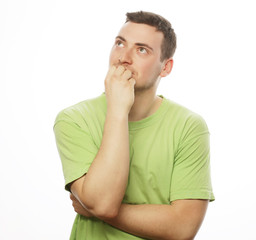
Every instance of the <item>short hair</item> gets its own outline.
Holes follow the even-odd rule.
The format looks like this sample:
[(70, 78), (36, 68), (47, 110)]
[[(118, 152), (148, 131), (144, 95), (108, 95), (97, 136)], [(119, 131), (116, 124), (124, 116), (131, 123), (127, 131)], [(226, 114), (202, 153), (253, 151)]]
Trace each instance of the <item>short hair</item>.
[(146, 24), (155, 27), (157, 31), (162, 32), (164, 36), (161, 46), (161, 55), (160, 60), (162, 61), (169, 58), (173, 57), (174, 54), (176, 49), (176, 35), (174, 31), (170, 22), (163, 17), (154, 13), (141, 11), (137, 11), (139, 12), (130, 12), (126, 13), (126, 22), (131, 22), (135, 23)]

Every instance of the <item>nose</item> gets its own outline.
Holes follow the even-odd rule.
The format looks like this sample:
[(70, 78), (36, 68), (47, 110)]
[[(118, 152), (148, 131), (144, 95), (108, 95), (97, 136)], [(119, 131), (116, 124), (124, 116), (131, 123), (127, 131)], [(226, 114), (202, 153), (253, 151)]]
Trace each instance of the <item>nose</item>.
[(131, 50), (127, 49), (123, 49), (123, 50), (119, 58), (119, 62), (122, 64), (127, 64), (131, 65), (133, 63), (132, 58), (132, 54)]

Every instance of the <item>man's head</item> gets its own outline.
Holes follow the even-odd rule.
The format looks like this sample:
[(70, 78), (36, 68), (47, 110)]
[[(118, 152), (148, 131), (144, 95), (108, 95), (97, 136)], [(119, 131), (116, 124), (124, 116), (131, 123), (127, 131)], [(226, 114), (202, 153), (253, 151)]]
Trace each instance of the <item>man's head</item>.
[(154, 13), (148, 12), (138, 11), (140, 12), (131, 12), (126, 14), (127, 18), (126, 17), (126, 22), (132, 22), (136, 23), (145, 24), (156, 28), (157, 31), (162, 32), (164, 36), (163, 41), (161, 47), (161, 61), (173, 57), (174, 54), (176, 49), (176, 35), (174, 31), (170, 22), (161, 16)]
[(133, 78), (136, 80), (135, 91), (142, 91), (152, 89), (156, 89), (161, 78), (166, 76), (171, 72), (173, 64), (172, 56), (173, 56), (176, 46), (176, 38), (169, 22), (163, 18), (153, 13), (137, 12), (139, 13), (127, 13), (127, 20), (120, 30), (116, 38), (110, 54), (110, 66), (113, 65), (117, 66), (122, 65), (133, 73)]

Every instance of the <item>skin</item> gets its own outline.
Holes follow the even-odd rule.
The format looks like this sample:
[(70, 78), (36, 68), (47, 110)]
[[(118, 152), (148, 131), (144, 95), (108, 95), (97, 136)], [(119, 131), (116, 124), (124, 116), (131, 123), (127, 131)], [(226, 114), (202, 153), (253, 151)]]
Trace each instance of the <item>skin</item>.
[(156, 91), (161, 78), (167, 76), (171, 71), (173, 64), (173, 58), (167, 59), (162, 62), (160, 61), (161, 53), (161, 48), (160, 48), (163, 38), (163, 34), (160, 32), (156, 32), (155, 28), (144, 24), (138, 24), (129, 22), (124, 24), (117, 36), (115, 40), (115, 43), (111, 50), (109, 62), (111, 67), (111, 65), (117, 66), (121, 65), (132, 72), (132, 77), (136, 80), (135, 91), (136, 98), (129, 113), (129, 121), (137, 121), (146, 117), (152, 114), (157, 110), (161, 103), (162, 99), (156, 96)]
[(110, 66), (105, 81), (105, 91), (107, 102), (107, 112), (102, 141), (99, 151), (86, 175), (73, 182), (71, 186), (71, 198), (75, 212), (87, 217), (96, 217), (122, 230), (135, 235), (151, 239), (193, 239), (202, 223), (209, 201), (197, 199), (177, 200), (167, 205), (148, 204), (138, 205), (121, 204), (126, 189), (129, 171), (129, 144), (128, 121), (138, 121), (154, 113), (161, 104), (162, 99), (156, 96), (157, 87), (161, 78), (166, 76), (171, 72), (173, 64), (173, 58), (160, 61), (163, 33), (155, 31), (155, 28), (147, 25), (128, 22), (124, 24), (115, 40), (115, 43), (111, 50), (109, 62)]

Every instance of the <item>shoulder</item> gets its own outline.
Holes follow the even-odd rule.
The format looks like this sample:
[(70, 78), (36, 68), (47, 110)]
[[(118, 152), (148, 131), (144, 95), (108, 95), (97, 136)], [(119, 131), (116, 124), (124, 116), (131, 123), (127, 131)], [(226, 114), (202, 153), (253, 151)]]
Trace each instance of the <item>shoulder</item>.
[(168, 111), (166, 111), (167, 119), (172, 122), (172, 124), (174, 127), (176, 132), (180, 134), (186, 134), (186, 135), (192, 132), (208, 133), (208, 127), (204, 118), (199, 114), (195, 112), (180, 104), (168, 99), (165, 99), (166, 103), (168, 107)]
[(84, 123), (85, 122), (89, 119), (95, 117), (95, 115), (100, 116), (100, 115), (104, 116), (106, 111), (106, 101), (105, 94), (103, 94), (99, 96), (98, 97), (86, 100), (83, 101), (68, 107), (60, 111), (57, 115), (54, 124), (55, 125), (59, 122), (63, 121), (68, 122), (74, 122), (79, 125)]
[(190, 109), (172, 100), (165, 98), (164, 98), (166, 106), (168, 107), (168, 114), (172, 115), (180, 121), (180, 120), (187, 121), (187, 120), (192, 121), (204, 121), (203, 117), (197, 113)]

